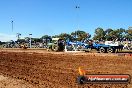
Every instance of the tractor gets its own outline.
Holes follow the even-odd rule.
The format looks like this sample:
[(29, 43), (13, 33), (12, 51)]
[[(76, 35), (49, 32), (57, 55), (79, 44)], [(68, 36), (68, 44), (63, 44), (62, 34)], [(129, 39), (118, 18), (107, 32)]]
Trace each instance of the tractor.
[(49, 44), (48, 42), (48, 52), (49, 50), (54, 51), (64, 51), (64, 45), (65, 47), (63, 39), (59, 38), (52, 38), (52, 40)]

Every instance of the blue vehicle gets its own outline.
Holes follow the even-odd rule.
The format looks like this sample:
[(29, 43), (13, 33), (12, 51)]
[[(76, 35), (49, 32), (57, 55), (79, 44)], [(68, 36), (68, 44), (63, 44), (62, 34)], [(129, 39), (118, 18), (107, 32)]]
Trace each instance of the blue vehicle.
[(75, 51), (75, 50), (79, 51), (83, 51), (88, 47), (86, 47), (88, 44), (82, 42), (76, 41), (78, 42), (69, 42), (65, 43), (67, 44), (67, 50), (70, 51)]
[(114, 46), (113, 46), (102, 44), (93, 43), (93, 44), (92, 48), (95, 49), (101, 53), (107, 53), (105, 52), (110, 53), (114, 53), (116, 51), (116, 47)]
[(118, 42), (110, 41), (105, 41), (105, 44), (101, 44), (93, 42), (92, 45), (88, 45), (87, 48), (91, 48), (92, 49), (90, 50), (95, 49), (101, 53), (114, 53), (122, 50), (123, 49), (123, 45)]
[[(76, 49), (75, 48), (82, 51), (92, 51), (90, 50), (95, 49), (101, 53), (114, 53), (120, 49), (124, 47), (123, 46), (116, 43), (117, 42), (111, 43), (112, 42), (110, 41), (106, 41), (106, 42), (111, 44), (100, 44), (95, 42), (91, 42), (87, 44), (87, 43), (80, 42), (76, 41), (78, 42), (67, 42), (69, 43), (67, 44), (72, 46), (73, 44), (74, 48), (72, 50)], [(82, 47), (78, 49), (78, 46)]]

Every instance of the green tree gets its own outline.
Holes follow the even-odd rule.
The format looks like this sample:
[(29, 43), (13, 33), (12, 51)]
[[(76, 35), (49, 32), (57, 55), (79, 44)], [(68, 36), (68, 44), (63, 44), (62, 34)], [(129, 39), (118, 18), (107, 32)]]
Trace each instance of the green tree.
[(107, 35), (112, 31), (114, 30), (110, 28), (109, 28), (105, 30), (105, 34), (107, 34)]
[(37, 42), (41, 42), (43, 41), (39, 38), (32, 38), (32, 42), (36, 43)]
[(123, 38), (125, 33), (125, 29), (121, 28), (119, 29), (113, 30), (109, 29), (109, 30), (106, 34), (106, 39), (109, 40), (118, 40)]
[(128, 30), (126, 30), (128, 34), (132, 36), (132, 27), (129, 27)]
[(132, 39), (132, 28), (130, 27), (131, 28), (127, 28), (129, 29), (125, 31), (126, 35), (125, 36), (126, 39)]
[[(78, 30), (76, 31), (71, 33), (71, 36), (75, 37), (74, 38), (74, 40), (81, 41), (91, 37), (91, 35), (90, 34), (85, 32), (85, 31)], [(77, 39), (76, 40), (76, 38), (77, 38)]]
[[(104, 39), (107, 40), (111, 40), (109, 41), (114, 40), (118, 40), (123, 39), (125, 33), (125, 29), (122, 28), (114, 30), (110, 28), (109, 28), (104, 31), (105, 33), (103, 34), (105, 34)], [(99, 35), (95, 37), (97, 37), (102, 34), (98, 34)], [(97, 30), (96, 33), (98, 33)], [(102, 30), (101, 28), (100, 30)], [(103, 36), (103, 35), (102, 35), (102, 36)]]
[(97, 27), (99, 28), (95, 29), (95, 34), (93, 38), (95, 40), (104, 40), (105, 38), (105, 30), (104, 32), (103, 28)]
[(116, 40), (119, 36), (118, 35), (118, 31), (116, 30), (114, 30), (110, 32), (109, 35), (112, 39), (112, 40)]
[(118, 31), (116, 32), (118, 32), (117, 34), (118, 36), (117, 35), (118, 39), (121, 38), (123, 38), (125, 33), (125, 29), (121, 28), (116, 30)]
[(59, 38), (59, 35), (53, 35), (52, 38)]
[(112, 40), (112, 37), (109, 35), (111, 31), (112, 33), (113, 29), (109, 28), (105, 30), (105, 39), (109, 41)]
[(66, 33), (62, 33), (58, 35), (58, 37), (66, 41), (68, 39), (72, 40), (72, 36), (69, 34)]
[(44, 44), (45, 42), (47, 46), (48, 43), (49, 42), (52, 40), (52, 37), (48, 35), (43, 35), (40, 39)]
[(40, 39), (51, 39), (51, 36), (47, 35), (43, 35)]

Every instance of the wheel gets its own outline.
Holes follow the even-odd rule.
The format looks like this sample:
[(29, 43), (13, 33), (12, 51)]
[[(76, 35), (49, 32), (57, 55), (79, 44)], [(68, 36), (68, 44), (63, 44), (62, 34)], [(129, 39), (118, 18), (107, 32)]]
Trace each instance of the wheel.
[(114, 49), (110, 48), (108, 48), (107, 51), (109, 53), (113, 53), (114, 51)]
[(86, 78), (83, 76), (78, 76), (77, 78), (77, 82), (78, 84), (82, 84), (86, 83)]
[(92, 49), (91, 48), (87, 48), (87, 49), (89, 53)]
[(56, 45), (53, 50), (53, 51), (57, 52), (58, 51), (58, 47)]
[(99, 49), (100, 53), (105, 53), (105, 48), (102, 47)]

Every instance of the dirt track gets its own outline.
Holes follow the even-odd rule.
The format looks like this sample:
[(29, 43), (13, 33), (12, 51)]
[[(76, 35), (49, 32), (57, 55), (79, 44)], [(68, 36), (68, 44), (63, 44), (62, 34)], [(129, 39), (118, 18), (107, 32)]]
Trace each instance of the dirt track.
[[(57, 53), (53, 52), (47, 53), (48, 52), (39, 53), (26, 51), (18, 52), (1, 51), (0, 54), (0, 73), (5, 76), (8, 77), (15, 79), (21, 80), (27, 83), (26, 85), (30, 85), (31, 86), (26, 86), (21, 88), (54, 88), (52, 87), (57, 88), (84, 88), (82, 87), (89, 88), (115, 88), (115, 86), (113, 85), (105, 85), (107, 84), (101, 85), (91, 85), (93, 84), (78, 85), (76, 82), (76, 78), (78, 75), (78, 67), (81, 66), (87, 71), (87, 74), (128, 74), (132, 75), (132, 57), (130, 56), (126, 57), (122, 56), (112, 56), (107, 55), (101, 56), (94, 54), (85, 54)], [(123, 88), (124, 85), (116, 85), (116, 88)], [(126, 88), (132, 88), (132, 84), (131, 84)], [(2, 85), (1, 88), (8, 88), (4, 85)], [(105, 87), (108, 86), (110, 87)], [(11, 87), (14, 88), (16, 87)], [(1, 86), (1, 82), (0, 84)]]

